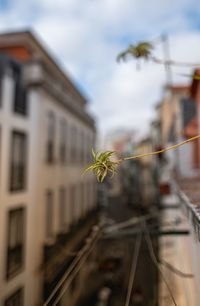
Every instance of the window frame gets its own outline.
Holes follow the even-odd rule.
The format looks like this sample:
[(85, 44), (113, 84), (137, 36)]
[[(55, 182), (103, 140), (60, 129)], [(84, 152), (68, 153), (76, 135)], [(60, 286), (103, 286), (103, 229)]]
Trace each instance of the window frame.
[(14, 83), (13, 100), (13, 112), (20, 115), (25, 116), (29, 115), (28, 114), (28, 110), (27, 93), (27, 89), (24, 85), (22, 79), (22, 70), (21, 66), (16, 64), (17, 63), (12, 63), (13, 79)]
[(46, 146), (46, 150), (45, 154), (46, 156), (46, 160), (48, 164), (51, 164), (55, 162), (55, 153), (56, 147), (55, 143), (56, 139), (56, 117), (54, 112), (52, 111), (48, 111), (47, 116), (47, 125)]
[(60, 121), (60, 141), (59, 154), (60, 162), (63, 164), (65, 164), (67, 160), (67, 129), (68, 131), (67, 126), (67, 124), (66, 119), (62, 118)]
[(77, 132), (77, 128), (74, 124), (72, 127), (71, 125), (71, 129), (70, 132), (71, 130), (70, 141), (70, 161), (73, 165), (74, 164), (77, 162), (77, 136), (78, 136)]
[[(17, 297), (18, 299), (19, 297), (19, 302), (18, 300), (19, 304), (16, 306), (23, 306), (24, 304), (24, 289), (25, 288), (21, 287), (18, 289), (7, 298), (6, 299), (4, 302), (4, 306), (9, 306), (14, 304), (12, 303), (17, 301), (11, 301)], [(13, 304), (10, 304), (11, 303)]]
[[(6, 259), (6, 279), (9, 280), (13, 278), (17, 275), (22, 272), (25, 266), (25, 255), (26, 235), (26, 208), (22, 206), (19, 207), (10, 209), (7, 213), (7, 238)], [(20, 222), (20, 230), (22, 230), (22, 234), (21, 232), (20, 234), (22, 237), (22, 241), (20, 244), (18, 241), (18, 245), (13, 247), (9, 246), (11, 237), (11, 215), (15, 213), (18, 213), (16, 214), (22, 213), (20, 220), (21, 221), (17, 220), (18, 226), (19, 224)], [(21, 253), (20, 258), (21, 256), (20, 262), (22, 262), (18, 265), (19, 266), (13, 270), (15, 271), (10, 271), (11, 259), (12, 255), (14, 258), (13, 254), (19, 253), (20, 251)], [(19, 236), (14, 238), (19, 240)], [(19, 254), (16, 255), (19, 256)], [(16, 231), (17, 233), (17, 228)], [(18, 234), (19, 235), (19, 231)]]
[[(9, 191), (11, 192), (24, 191), (27, 187), (27, 168), (28, 164), (27, 160), (28, 154), (28, 137), (26, 132), (18, 130), (12, 130), (11, 133), (10, 154), (10, 168), (9, 175), (10, 173), (9, 180)], [(20, 152), (22, 156), (20, 163), (19, 162), (15, 164), (14, 158), (13, 154), (15, 154), (14, 145), (15, 141), (14, 137), (17, 136), (21, 138), (20, 141), (23, 140), (23, 147), (19, 149)], [(17, 171), (19, 175), (16, 175), (15, 171)], [(19, 176), (16, 180), (15, 176)], [(15, 182), (17, 181), (18, 183)]]
[[(53, 239), (54, 237), (55, 232), (54, 229), (54, 203), (55, 197), (54, 199), (54, 194), (53, 190), (49, 189), (46, 190), (45, 205), (45, 236), (47, 240), (49, 239)], [(50, 200), (52, 201), (49, 201)], [(50, 213), (52, 214), (49, 214)]]
[(62, 185), (59, 189), (59, 228), (62, 232), (66, 227), (67, 225), (67, 204), (66, 200), (67, 200), (66, 188), (63, 186)]

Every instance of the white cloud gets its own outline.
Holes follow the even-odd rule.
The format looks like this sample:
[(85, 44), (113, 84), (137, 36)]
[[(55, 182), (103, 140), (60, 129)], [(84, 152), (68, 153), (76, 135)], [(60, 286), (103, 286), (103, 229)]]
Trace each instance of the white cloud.
[[(200, 11), (200, 5), (194, 0), (148, 0), (137, 1), (129, 0), (53, 0), (30, 0), (25, 2), (21, 0), (16, 0), (12, 7), (7, 11), (0, 14), (0, 29), (10, 28), (10, 20), (12, 20), (12, 28), (17, 28), (25, 26), (31, 26), (37, 31), (44, 41), (63, 64), (79, 82), (91, 98), (90, 109), (98, 118), (100, 128), (105, 131), (116, 126), (129, 126), (143, 130), (147, 128), (147, 124), (152, 115), (154, 103), (159, 99), (165, 79), (164, 69), (149, 63), (142, 65), (141, 71), (136, 71), (134, 61), (126, 64), (117, 64), (115, 60), (117, 53), (125, 48), (129, 42), (134, 42), (140, 39), (152, 39), (165, 32), (170, 33), (171, 53), (175, 59), (200, 62), (199, 50), (200, 42), (200, 33), (195, 30), (195, 22), (192, 14)], [(174, 79), (184, 82), (188, 80), (174, 73)], [(182, 72), (182, 70), (175, 68), (174, 72)], [(196, 9), (192, 13), (192, 8)]]

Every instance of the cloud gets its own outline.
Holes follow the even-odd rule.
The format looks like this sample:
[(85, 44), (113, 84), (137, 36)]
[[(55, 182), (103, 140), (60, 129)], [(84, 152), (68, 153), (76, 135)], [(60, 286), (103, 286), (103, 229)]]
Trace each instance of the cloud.
[[(13, 5), (9, 7), (0, 14), (0, 30), (27, 27), (33, 27), (64, 67), (78, 82), (80, 86), (90, 98), (90, 110), (97, 117), (100, 129), (105, 132), (120, 125), (143, 130), (147, 130), (148, 123), (153, 113), (153, 105), (160, 99), (162, 87), (165, 81), (164, 68), (149, 63), (143, 64), (140, 71), (136, 71), (134, 62), (117, 64), (115, 59), (117, 54), (129, 44), (144, 39), (153, 39), (164, 33), (168, 33), (170, 37), (171, 57), (181, 60), (199, 61), (200, 34), (194, 17), (200, 12), (200, 4), (193, 0), (178, 0), (174, 1), (166, 0), (142, 0), (138, 1), (128, 0), (87, 0), (83, 1), (77, 0), (40, 0), (16, 0)], [(181, 77), (180, 73), (188, 71), (175, 68), (173, 80), (187, 83), (188, 79)], [(162, 56), (162, 45), (155, 51)], [(9, 23), (12, 19), (12, 27)]]

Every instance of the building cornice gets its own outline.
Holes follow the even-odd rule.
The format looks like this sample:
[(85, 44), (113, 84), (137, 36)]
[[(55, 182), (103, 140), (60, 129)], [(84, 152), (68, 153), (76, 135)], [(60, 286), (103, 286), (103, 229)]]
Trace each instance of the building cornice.
[(51, 69), (58, 79), (59, 78), (64, 83), (66, 87), (72, 91), (77, 100), (79, 100), (79, 103), (86, 104), (87, 100), (83, 94), (77, 86), (75, 86), (68, 76), (66, 72), (63, 71), (60, 65), (53, 55), (47, 52), (47, 48), (44, 47), (44, 43), (41, 43), (41, 39), (39, 39), (37, 35), (31, 31), (23, 31), (9, 32), (0, 34), (0, 48), (7, 48), (17, 46), (24, 46), (28, 51), (31, 55), (30, 59), (41, 59), (47, 66), (51, 67)]
[(58, 101), (56, 102), (59, 103), (69, 111), (75, 116), (76, 116), (91, 128), (95, 131), (96, 130), (95, 125), (94, 119), (85, 111), (85, 107), (77, 102), (74, 96), (70, 90), (65, 88), (62, 83), (59, 82), (51, 72), (49, 68), (40, 60), (38, 61), (32, 61), (24, 65), (24, 81), (26, 82), (26, 86), (31, 87), (36, 87), (44, 90), (54, 98), (54, 101)]

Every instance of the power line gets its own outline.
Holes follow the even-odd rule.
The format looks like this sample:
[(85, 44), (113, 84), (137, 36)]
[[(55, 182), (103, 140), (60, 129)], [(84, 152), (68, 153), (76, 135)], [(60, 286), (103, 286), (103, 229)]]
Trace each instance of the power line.
[(129, 281), (127, 293), (126, 299), (125, 306), (129, 306), (130, 304), (131, 293), (133, 289), (133, 285), (136, 271), (137, 264), (138, 262), (138, 258), (141, 245), (142, 237), (142, 233), (140, 233), (137, 238), (136, 240), (134, 254), (133, 253), (133, 258), (131, 266), (131, 269), (129, 277)]
[[(132, 229), (131, 225), (132, 226), (140, 224), (144, 221), (152, 218), (156, 216), (154, 215), (149, 215), (149, 219), (147, 214), (145, 217), (131, 219), (125, 223), (120, 223), (115, 225), (115, 228), (110, 229), (110, 228), (104, 230), (104, 234), (109, 236), (111, 234), (123, 233), (125, 231), (118, 231), (121, 230), (121, 229), (131, 227), (130, 230)], [(167, 229), (169, 226), (177, 225), (181, 223), (183, 221), (179, 218), (176, 219), (171, 221), (166, 222), (162, 222), (162, 226), (160, 226), (159, 220), (156, 224), (156, 222), (152, 223), (154, 224), (148, 225), (148, 229), (153, 229), (158, 227), (158, 226), (162, 228), (163, 230), (166, 226)], [(133, 227), (133, 233), (136, 233), (138, 232), (138, 227)], [(129, 230), (128, 228), (127, 230)], [(135, 229), (135, 232), (134, 231)]]
[[(86, 244), (78, 254), (72, 263), (69, 268), (65, 273), (53, 290), (46, 301), (44, 302), (43, 306), (48, 306), (51, 301), (57, 292), (62, 286), (63, 284), (69, 276), (78, 263), (80, 259), (84, 256), (88, 249), (94, 241), (95, 242), (99, 239), (99, 235), (102, 233), (102, 229), (99, 229), (95, 235), (94, 237), (90, 237), (94, 240), (89, 243), (86, 243)], [(91, 235), (88, 237), (89, 238)]]
[(104, 232), (111, 232), (111, 231), (125, 228), (131, 225), (136, 225), (144, 221), (146, 221), (160, 215), (160, 212), (156, 210), (155, 212), (139, 217), (132, 218), (126, 221), (115, 224), (104, 229)]
[(162, 270), (159, 265), (159, 263), (155, 255), (151, 239), (149, 233), (148, 229), (147, 228), (145, 223), (142, 225), (144, 226), (145, 234), (146, 234), (145, 237), (148, 249), (149, 249), (150, 259), (151, 257), (152, 261), (159, 271), (168, 290), (172, 300), (175, 306), (179, 306), (178, 305), (176, 302), (171, 289), (168, 283)]
[(181, 277), (186, 278), (194, 278), (194, 274), (186, 273), (183, 272), (179, 270), (172, 265), (166, 261), (162, 259), (161, 261), (159, 258), (158, 262), (163, 265), (167, 268), (172, 272), (176, 274)]

